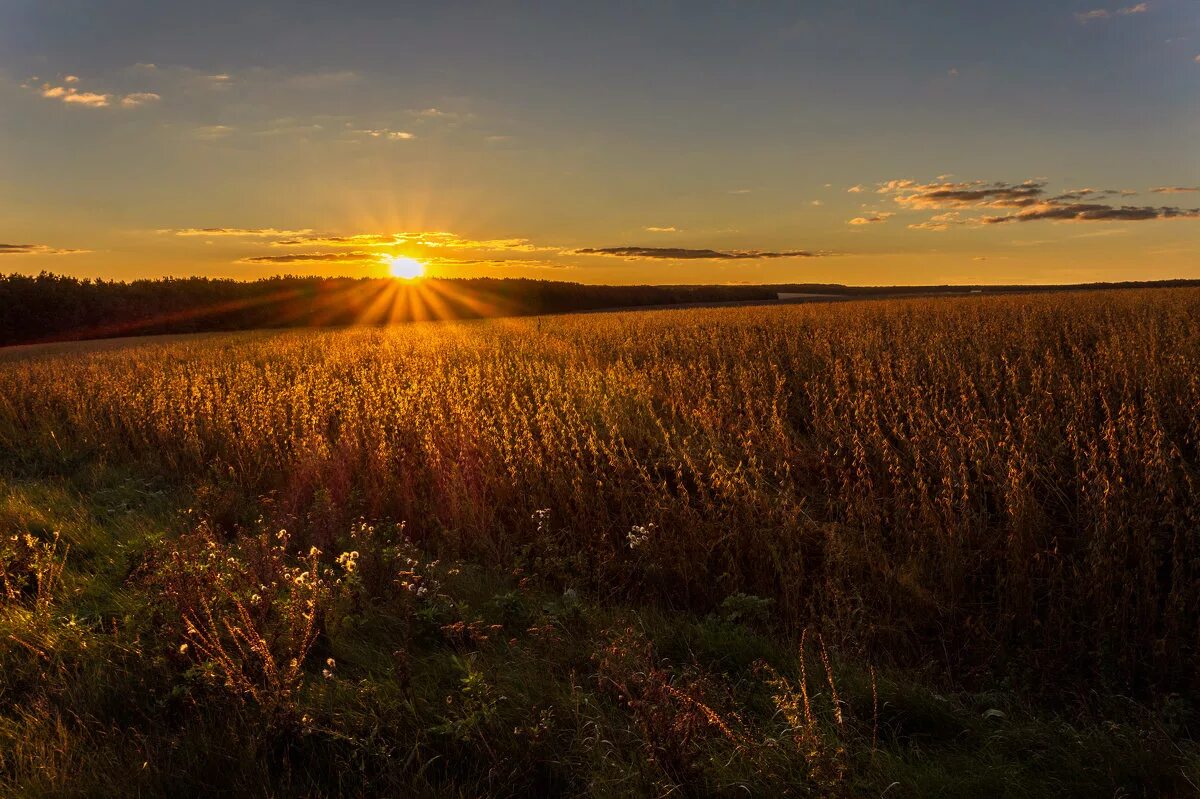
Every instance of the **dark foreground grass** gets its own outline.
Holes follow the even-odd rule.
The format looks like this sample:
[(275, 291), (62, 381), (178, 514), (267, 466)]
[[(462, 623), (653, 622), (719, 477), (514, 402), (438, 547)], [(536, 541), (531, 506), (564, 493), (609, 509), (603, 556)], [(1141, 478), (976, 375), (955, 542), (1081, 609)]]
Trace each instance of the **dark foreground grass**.
[(818, 636), (782, 635), (770, 601), (737, 593), (707, 616), (638, 607), (540, 578), (532, 556), (506, 569), (430, 560), (394, 524), (356, 525), (310, 561), (304, 544), (258, 518), (272, 519), (272, 503), (212, 485), (190, 490), (143, 469), (27, 458), (0, 477), (0, 524), (6, 592), (0, 603), (0, 794), (19, 796), (474, 796), (483, 795), (1176, 796), (1194, 794), (1200, 775), (1190, 704), (1172, 696), (1153, 709), (1114, 697), (1086, 696), (1048, 708), (1000, 685), (967, 693), (920, 671), (879, 668), (828, 648)]

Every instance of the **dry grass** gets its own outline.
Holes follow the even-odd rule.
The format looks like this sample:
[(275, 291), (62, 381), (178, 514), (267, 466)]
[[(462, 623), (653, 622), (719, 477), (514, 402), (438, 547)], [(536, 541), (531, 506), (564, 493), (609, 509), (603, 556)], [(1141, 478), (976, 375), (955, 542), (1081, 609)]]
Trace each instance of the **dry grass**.
[(873, 302), (828, 306), (675, 311), (220, 337), (0, 363), (0, 444), (15, 452), (152, 462), (172, 475), (225, 482), (239, 490), (272, 495), (272, 513), (292, 521), (303, 545), (322, 547), (354, 517), (404, 519), (415, 542), (443, 553), (500, 565), (520, 560), (548, 580), (603, 588), (606, 593), (704, 611), (737, 592), (773, 598), (787, 623), (820, 629), (833, 643), (940, 663), (957, 678), (1001, 667), (1107, 681), (1112, 685), (1188, 689), (1198, 685), (1195, 621), (1200, 615), (1200, 488), (1197, 471), (1200, 419), (1200, 291), (1188, 290)]

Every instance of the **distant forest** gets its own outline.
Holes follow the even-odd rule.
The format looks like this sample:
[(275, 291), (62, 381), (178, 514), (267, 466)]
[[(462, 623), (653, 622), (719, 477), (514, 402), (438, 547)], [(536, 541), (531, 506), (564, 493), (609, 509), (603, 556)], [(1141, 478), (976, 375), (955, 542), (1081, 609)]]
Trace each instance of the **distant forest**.
[[(828, 284), (658, 286), (638, 285), (620, 286), (499, 278), (429, 279), (410, 284), (393, 280), (280, 276), (248, 282), (227, 279), (167, 278), (126, 282), (83, 279), (44, 273), (34, 276), (0, 274), (0, 345), (140, 335), (271, 328), (380, 324), (429, 319), (467, 319), (705, 303), (761, 302), (775, 300), (780, 293), (812, 295), (814, 300), (964, 293), (979, 289), (969, 286), (850, 287)], [(1069, 286), (988, 286), (986, 293), (1070, 289), (1200, 285), (1200, 280), (1178, 280), (1149, 283), (1116, 283)]]

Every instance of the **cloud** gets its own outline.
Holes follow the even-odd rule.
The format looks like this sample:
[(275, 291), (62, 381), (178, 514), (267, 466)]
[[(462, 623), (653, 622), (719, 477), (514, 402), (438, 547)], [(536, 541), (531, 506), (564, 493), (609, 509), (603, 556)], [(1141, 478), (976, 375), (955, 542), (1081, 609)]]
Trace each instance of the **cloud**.
[(324, 252), (292, 253), (277, 255), (271, 255), (253, 256), (240, 259), (242, 263), (282, 263), (315, 262), (355, 263), (370, 262), (379, 262), (382, 256), (378, 253), (356, 251), (348, 251), (344, 252)]
[(461, 121), (468, 121), (473, 119), (474, 115), (469, 112), (463, 112), (449, 111), (435, 107), (429, 107), (422, 109), (414, 109), (407, 112), (410, 116), (417, 118), (419, 122), (431, 120), (439, 120), (448, 123), (455, 123)]
[(85, 253), (89, 250), (76, 249), (56, 248), (41, 244), (0, 244), (0, 255), (61, 255)]
[(1128, 16), (1145, 13), (1149, 11), (1149, 4), (1146, 2), (1119, 8), (1114, 13), (1102, 8), (1094, 9), (1083, 12), (1076, 13), (1075, 18), (1081, 24), (1086, 24), (1090, 22), (1109, 19), (1115, 16)]
[(1195, 192), (1200, 192), (1200, 186), (1163, 186), (1150, 189), (1152, 193), (1171, 194)]
[(310, 230), (307, 234), (291, 236), (271, 242), (273, 246), (366, 247), (391, 247), (412, 245), (428, 248), (523, 251), (528, 252), (547, 251), (560, 251), (558, 247), (533, 244), (529, 239), (519, 238), (480, 240), (461, 237), (448, 231), (419, 231), (384, 233), (365, 233), (345, 235), (327, 234), (312, 234)]
[(576, 266), (565, 262), (540, 259), (516, 258), (460, 259), (456, 258), (435, 256), (436, 257), (424, 257), (419, 259), (428, 266), (442, 267), (483, 266), (498, 268), (567, 269), (576, 269)]
[(643, 228), (646, 232), (661, 233), (671, 233), (678, 232), (678, 229), (674, 226), (665, 226), (661, 227), (657, 226), (648, 226)]
[(924, 222), (909, 224), (907, 228), (918, 230), (943, 231), (954, 225), (964, 224), (958, 212), (949, 212), (941, 214), (935, 215)]
[(287, 230), (271, 228), (256, 228), (252, 229), (238, 228), (223, 228), (212, 227), (208, 228), (191, 228), (159, 229), (157, 233), (186, 237), (243, 237), (254, 238), (259, 237), (302, 236), (312, 233), (311, 229), (295, 230)]
[(891, 217), (894, 216), (894, 212), (876, 212), (868, 216), (864, 216), (856, 217), (848, 221), (848, 224), (859, 226), (885, 222)]
[[(79, 90), (76, 85), (81, 79), (75, 75), (66, 75), (62, 80), (65, 85), (55, 85), (51, 83), (43, 83), (39, 89), (35, 89), (43, 98), (56, 99), (68, 104), (92, 108), (108, 108), (117, 99), (121, 108), (132, 108), (161, 99), (160, 95), (152, 92), (134, 92), (118, 97), (114, 94)], [(34, 88), (23, 83), (24, 88)]]
[(895, 201), (910, 209), (934, 209), (971, 206), (1018, 207), (1035, 203), (1044, 192), (1045, 182), (1029, 180), (1018, 184), (997, 182), (987, 183), (982, 181), (962, 182), (939, 182), (922, 184), (908, 179), (887, 181), (877, 189), (877, 193), (894, 194)]
[(371, 137), (391, 141), (404, 141), (411, 140), (416, 138), (415, 134), (410, 132), (401, 130), (379, 129), (358, 129), (353, 132)]
[(1023, 210), (1015, 214), (1000, 216), (986, 216), (978, 220), (985, 224), (1050, 220), (1074, 222), (1091, 221), (1140, 221), (1160, 219), (1200, 219), (1200, 209), (1190, 209), (1175, 207), (1131, 206), (1116, 206), (1094, 203), (1059, 203), (1050, 201)]
[(864, 188), (861, 184), (847, 188), (847, 193), (860, 193), (866, 190)]
[(663, 247), (619, 246), (621, 247), (585, 248), (574, 250), (576, 254), (610, 256), (624, 258), (630, 260), (655, 259), (680, 260), (748, 260), (793, 257), (814, 257), (823, 254), (804, 250), (780, 251), (741, 250), (725, 251), (710, 249), (695, 249)]
[(159, 101), (161, 97), (159, 94), (151, 92), (135, 92), (124, 96), (121, 100), (121, 106), (128, 108), (133, 108), (145, 104)]
[(72, 86), (56, 86), (46, 83), (41, 88), (40, 95), (45, 98), (60, 100), (65, 103), (79, 105), (86, 107), (95, 108), (108, 107), (112, 95), (92, 92), (82, 92)]
[(1082, 188), (1066, 191), (1049, 199), (1056, 201), (1069, 201), (1080, 200), (1088, 197), (1111, 196), (1127, 196), (1139, 194), (1133, 190), (1126, 190)]
[[(877, 193), (888, 194), (907, 211), (940, 210), (945, 212), (907, 226), (912, 229), (940, 231), (956, 225), (976, 227), (1011, 222), (1046, 220), (1070, 222), (1097, 221), (1134, 221), (1200, 218), (1200, 210), (1170, 206), (1143, 206), (1110, 204), (1099, 200), (1111, 197), (1121, 197), (1138, 193), (1131, 190), (1081, 188), (1047, 196), (1047, 180), (1039, 178), (1016, 183), (975, 181), (922, 183), (909, 179), (892, 180), (878, 185)], [(963, 218), (959, 212), (972, 209), (1011, 209), (1010, 213)], [(1152, 191), (1168, 193), (1196, 190), (1200, 187), (1161, 187)]]
[(223, 138), (234, 132), (234, 128), (230, 126), (219, 124), (213, 125), (199, 126), (193, 130), (194, 137), (203, 140), (213, 140)]

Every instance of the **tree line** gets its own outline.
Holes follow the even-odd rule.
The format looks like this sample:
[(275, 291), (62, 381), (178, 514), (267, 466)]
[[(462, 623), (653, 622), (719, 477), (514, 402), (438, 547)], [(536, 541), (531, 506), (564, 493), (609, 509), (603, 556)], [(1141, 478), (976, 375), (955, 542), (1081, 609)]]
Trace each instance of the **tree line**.
[[(832, 284), (734, 285), (599, 285), (527, 279), (488, 278), (430, 279), (409, 283), (389, 279), (280, 276), (250, 281), (196, 277), (145, 279), (128, 282), (77, 278), (43, 272), (37, 275), (0, 275), (0, 345), (125, 336), (273, 328), (383, 324), (431, 319), (467, 319), (705, 303), (774, 301), (780, 292), (809, 295), (809, 299), (840, 299), (981, 291), (969, 286), (850, 287)], [(1175, 280), (1152, 283), (1115, 283), (1074, 286), (987, 286), (986, 293), (1073, 288), (1114, 288), (1142, 285), (1169, 286), (1200, 285), (1200, 281)]]

